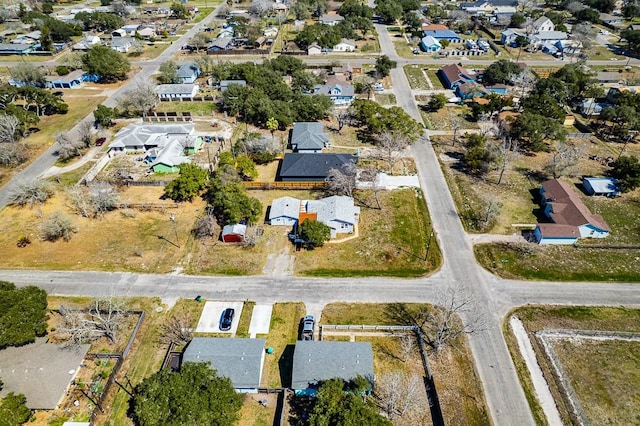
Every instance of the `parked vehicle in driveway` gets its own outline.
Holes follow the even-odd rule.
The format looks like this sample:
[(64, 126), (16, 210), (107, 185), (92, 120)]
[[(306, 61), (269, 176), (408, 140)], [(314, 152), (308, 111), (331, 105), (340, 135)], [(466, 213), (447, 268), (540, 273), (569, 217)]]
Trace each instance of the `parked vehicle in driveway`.
[(221, 331), (229, 331), (231, 328), (232, 323), (235, 311), (233, 308), (228, 308), (223, 311), (220, 319), (220, 323), (219, 327)]
[(313, 316), (308, 315), (303, 318), (302, 323), (302, 330), (300, 340), (314, 340), (315, 326), (315, 320)]
[(106, 137), (101, 137), (95, 141), (95, 146), (102, 146), (106, 141)]

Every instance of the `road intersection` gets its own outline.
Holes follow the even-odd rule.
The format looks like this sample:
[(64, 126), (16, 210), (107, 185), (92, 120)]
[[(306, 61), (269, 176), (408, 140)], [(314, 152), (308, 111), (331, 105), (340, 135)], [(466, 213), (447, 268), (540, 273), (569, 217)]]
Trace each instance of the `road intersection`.
[[(156, 296), (168, 300), (180, 297), (191, 298), (198, 294), (208, 299), (223, 300), (253, 300), (260, 302), (302, 301), (308, 305), (321, 306), (334, 301), (351, 302), (436, 302), (448, 288), (462, 289), (475, 303), (475, 310), (486, 320), (485, 329), (468, 337), (493, 422), (498, 425), (533, 425), (534, 421), (502, 334), (502, 322), (511, 309), (528, 303), (631, 306), (640, 307), (640, 292), (635, 284), (529, 282), (500, 279), (481, 268), (475, 261), (471, 242), (463, 227), (427, 133), (424, 138), (411, 148), (417, 167), (420, 181), (437, 235), (444, 261), (442, 268), (432, 276), (410, 280), (372, 277), (359, 279), (327, 279), (292, 277), (222, 277), (67, 271), (0, 271), (0, 279), (14, 282), (19, 285), (37, 285), (47, 290), (50, 294), (98, 296)], [(182, 43), (175, 43), (157, 59), (142, 67), (141, 72), (104, 104), (113, 106), (119, 98), (139, 82), (148, 80), (161, 62), (170, 58), (195, 31), (211, 19), (211, 15), (181, 39)], [(390, 72), (398, 105), (418, 121), (422, 122), (410, 87), (401, 66)], [(55, 162), (52, 149), (25, 169), (23, 178), (35, 178)], [(397, 56), (390, 37), (384, 26), (376, 24), (382, 52), (401, 64), (408, 61)], [(13, 181), (0, 190), (0, 208), (5, 205)], [(463, 320), (471, 321), (470, 314), (463, 312)], [(428, 63), (416, 59), (410, 63)]]

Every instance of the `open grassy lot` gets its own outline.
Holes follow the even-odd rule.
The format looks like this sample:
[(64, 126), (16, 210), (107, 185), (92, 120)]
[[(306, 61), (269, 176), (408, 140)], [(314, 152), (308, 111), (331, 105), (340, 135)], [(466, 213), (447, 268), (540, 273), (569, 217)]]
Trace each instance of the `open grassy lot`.
[(452, 119), (457, 119), (461, 126), (458, 132), (458, 136), (462, 136), (465, 129), (477, 129), (478, 127), (477, 123), (468, 119), (469, 109), (467, 106), (449, 106), (434, 112), (428, 111), (423, 108), (419, 108), (422, 118), (431, 130), (453, 131)]
[(577, 395), (588, 419), (594, 424), (622, 425), (637, 424), (640, 420), (640, 342), (612, 341), (574, 341), (566, 339), (554, 342), (554, 348)]
[(423, 70), (424, 66), (420, 65), (407, 65), (403, 67), (403, 68), (409, 82), (411, 89), (418, 89), (427, 90), (430, 88), (427, 82), (424, 77)]
[[(69, 109), (67, 113), (63, 115), (56, 115), (40, 117), (40, 121), (37, 125), (38, 131), (31, 134), (21, 141), (27, 146), (27, 163), (36, 158), (53, 144), (55, 135), (59, 132), (64, 132), (71, 129), (90, 112), (94, 110), (97, 105), (104, 101), (107, 98), (99, 94), (82, 98), (70, 97), (63, 97), (64, 101), (69, 105)], [(0, 184), (7, 181), (14, 172), (15, 168), (0, 167)]]
[(300, 321), (307, 311), (303, 303), (275, 303), (273, 308), (270, 325), (270, 330), (267, 338), (266, 345), (274, 349), (273, 353), (265, 356), (264, 368), (262, 378), (262, 385), (268, 387), (287, 387), (291, 385), (291, 372), (293, 359), (294, 345), (298, 337), (298, 330)]
[(391, 94), (375, 94), (375, 101), (384, 106), (388, 105), (391, 106), (396, 105), (396, 99), (395, 95)]
[[(276, 413), (276, 394), (245, 394), (244, 396), (243, 405), (240, 411), (240, 418), (236, 424), (239, 426), (270, 426), (274, 424), (274, 417)], [(268, 401), (266, 405), (262, 405), (258, 402), (264, 398)]]
[[(489, 421), (481, 385), (473, 364), (473, 360), (465, 338), (460, 338), (453, 346), (445, 349), (436, 355), (429, 353), (429, 359), (446, 424), (488, 425)], [(398, 319), (394, 319), (392, 312), (394, 311), (391, 304), (360, 304), (332, 303), (324, 308), (321, 319), (321, 324), (386, 325), (398, 325)], [(361, 337), (356, 335), (356, 341), (371, 341), (374, 351), (374, 368), (378, 379), (381, 375), (397, 369), (406, 373), (424, 375), (424, 370), (416, 349), (406, 362), (399, 356), (401, 352), (398, 337)], [(400, 418), (393, 424), (428, 424), (428, 418), (415, 419), (417, 418), (405, 419)], [(429, 309), (431, 305), (405, 304), (408, 310), (424, 308)], [(428, 412), (425, 406), (423, 411)]]
[[(631, 343), (616, 341), (595, 342), (590, 340), (574, 340), (565, 339), (556, 341), (554, 348), (592, 424), (635, 424), (638, 420), (637, 416), (640, 387), (639, 367), (638, 363), (640, 346), (637, 342)], [(542, 351), (538, 340), (532, 333), (545, 329), (570, 329), (621, 332), (640, 332), (640, 310), (633, 309), (602, 307), (529, 306), (517, 309), (511, 313), (520, 319), (528, 333), (532, 344), (537, 353), (538, 361), (546, 377), (562, 416), (567, 418), (568, 412), (560, 391), (552, 375), (550, 366)], [(537, 401), (528, 371), (518, 349), (517, 344), (506, 319), (503, 326), (504, 335), (526, 395), (538, 424), (547, 424), (542, 410)]]
[(192, 115), (199, 116), (212, 117), (213, 113), (217, 111), (217, 107), (214, 101), (196, 101), (194, 102), (161, 102), (156, 106), (155, 111), (160, 112), (191, 112)]
[(358, 226), (360, 235), (356, 238), (342, 242), (329, 243), (312, 251), (301, 251), (296, 253), (295, 269), (297, 274), (321, 276), (369, 276), (373, 275), (396, 276), (419, 276), (437, 269), (441, 261), (435, 238), (431, 239), (431, 246), (427, 254), (429, 236), (432, 230), (429, 216), (421, 193), (412, 189), (407, 189), (380, 193), (382, 210), (362, 207)]
[(433, 85), (434, 89), (441, 90), (446, 89), (446, 87), (442, 84), (441, 80), (437, 74), (438, 69), (428, 69), (425, 71), (430, 80)]

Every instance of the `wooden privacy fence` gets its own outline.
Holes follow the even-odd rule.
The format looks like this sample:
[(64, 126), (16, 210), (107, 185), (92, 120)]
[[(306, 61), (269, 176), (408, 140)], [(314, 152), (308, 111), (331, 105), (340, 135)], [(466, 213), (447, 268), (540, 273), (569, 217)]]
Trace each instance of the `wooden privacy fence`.
[(294, 190), (317, 189), (324, 189), (327, 187), (327, 183), (323, 182), (260, 182), (253, 182), (249, 181), (247, 182), (243, 182), (244, 187), (247, 189), (277, 190)]

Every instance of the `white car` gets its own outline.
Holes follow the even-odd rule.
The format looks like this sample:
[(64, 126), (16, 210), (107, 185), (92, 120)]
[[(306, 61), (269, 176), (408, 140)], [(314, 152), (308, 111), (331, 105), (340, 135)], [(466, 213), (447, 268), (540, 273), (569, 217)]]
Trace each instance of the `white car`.
[(598, 32), (602, 35), (610, 35), (610, 32), (606, 30), (603, 29)]

